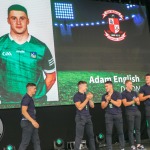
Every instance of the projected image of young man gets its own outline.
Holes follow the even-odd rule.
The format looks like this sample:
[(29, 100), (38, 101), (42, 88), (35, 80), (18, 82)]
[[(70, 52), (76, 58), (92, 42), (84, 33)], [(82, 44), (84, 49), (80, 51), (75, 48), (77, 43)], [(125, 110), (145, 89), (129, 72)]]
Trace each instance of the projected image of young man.
[[(141, 145), (141, 135), (140, 131), (141, 123), (141, 113), (138, 108), (138, 105), (140, 105), (140, 103), (138, 95), (134, 90), (133, 92), (133, 85), (131, 80), (126, 80), (125, 82), (126, 90), (122, 92), (122, 100), (125, 107), (126, 118), (128, 126), (128, 131), (129, 143), (131, 147), (131, 150), (140, 150), (145, 148), (143, 147), (145, 146)], [(135, 147), (134, 131), (135, 129), (135, 133), (136, 143), (137, 144)]]
[[(1, 89), (0, 94), (4, 101), (11, 101), (15, 102), (20, 100), (22, 96), (26, 89), (24, 88), (27, 82), (31, 82), (36, 83), (37, 87), (37, 92), (34, 98), (38, 99), (42, 99), (46, 100), (46, 94), (51, 88), (55, 82), (56, 78), (55, 67), (54, 61), (51, 53), (47, 46), (42, 42), (36, 38), (29, 34), (28, 29), (29, 21), (28, 14), (26, 8), (20, 5), (15, 4), (8, 8), (8, 17), (7, 21), (10, 26), (10, 33), (3, 35), (0, 39), (0, 71), (1, 75), (0, 82), (0, 87)], [(43, 74), (45, 74), (45, 79), (43, 75)]]
[(75, 119), (76, 125), (76, 133), (75, 142), (75, 146), (74, 150), (79, 150), (82, 139), (84, 134), (84, 130), (85, 130), (88, 137), (89, 145), (89, 150), (95, 150), (95, 143), (93, 130), (93, 126), (90, 113), (89, 110), (90, 106), (92, 108), (94, 108), (94, 102), (92, 101), (93, 95), (93, 94), (89, 92), (86, 95), (87, 89), (87, 82), (83, 81), (79, 81), (78, 84), (78, 91), (74, 96), (73, 100), (75, 104), (76, 108), (76, 115)]
[(35, 96), (36, 90), (36, 85), (33, 83), (28, 83), (26, 86), (27, 92), (23, 97), (21, 103), (21, 110), (22, 118), (21, 122), (22, 132), (22, 138), (21, 143), (19, 147), (19, 150), (26, 150), (30, 142), (31, 139), (34, 147), (34, 150), (41, 150), (40, 143), (40, 141), (38, 133), (39, 124), (38, 123), (36, 120), (36, 112), (34, 102), (32, 98), (34, 94)]
[(139, 97), (140, 101), (143, 101), (145, 106), (146, 117), (147, 123), (147, 132), (150, 140), (150, 73), (149, 73), (145, 75), (145, 80), (146, 84), (141, 87), (139, 91)]
[(101, 105), (102, 109), (105, 109), (105, 116), (106, 134), (106, 138), (107, 150), (112, 150), (112, 137), (113, 125), (115, 125), (119, 139), (120, 147), (121, 150), (124, 150), (125, 143), (124, 142), (123, 124), (123, 123), (121, 107), (122, 101), (122, 97), (120, 93), (114, 90), (113, 85), (114, 84), (110, 81), (106, 81), (108, 82), (105, 82), (105, 87), (106, 93), (102, 96), (102, 100)]

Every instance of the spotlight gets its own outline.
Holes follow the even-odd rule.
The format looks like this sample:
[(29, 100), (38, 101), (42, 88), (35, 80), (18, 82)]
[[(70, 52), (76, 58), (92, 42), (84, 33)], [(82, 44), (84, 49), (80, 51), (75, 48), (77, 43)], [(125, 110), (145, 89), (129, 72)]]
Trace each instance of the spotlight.
[(8, 145), (4, 148), (2, 149), (5, 150), (16, 150), (15, 146), (14, 146), (10, 144)]
[(64, 145), (65, 145), (63, 140), (61, 138), (57, 138), (54, 142), (54, 150), (64, 150)]
[(99, 148), (104, 147), (106, 146), (105, 141), (105, 137), (103, 133), (99, 133), (96, 137), (96, 143)]

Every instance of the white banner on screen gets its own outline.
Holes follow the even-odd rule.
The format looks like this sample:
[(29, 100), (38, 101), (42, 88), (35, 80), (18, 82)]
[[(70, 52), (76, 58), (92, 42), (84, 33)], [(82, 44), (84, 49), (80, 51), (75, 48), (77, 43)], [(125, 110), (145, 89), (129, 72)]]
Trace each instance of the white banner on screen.
[[(22, 5), (27, 9), (30, 22), (28, 26), (29, 32), (29, 33), (37, 38), (46, 44), (50, 50), (54, 58), (55, 63), (56, 65), (55, 56), (54, 42), (53, 33), (52, 22), (50, 0), (32, 0), (28, 1), (22, 0), (12, 0), (6, 1), (0, 0), (0, 36), (5, 35), (3, 34), (9, 33), (10, 29), (10, 28), (7, 22), (7, 11), (9, 6), (13, 4), (18, 4)], [(47, 94), (48, 99), (46, 100), (49, 101), (58, 101), (58, 91), (57, 80), (51, 89)]]

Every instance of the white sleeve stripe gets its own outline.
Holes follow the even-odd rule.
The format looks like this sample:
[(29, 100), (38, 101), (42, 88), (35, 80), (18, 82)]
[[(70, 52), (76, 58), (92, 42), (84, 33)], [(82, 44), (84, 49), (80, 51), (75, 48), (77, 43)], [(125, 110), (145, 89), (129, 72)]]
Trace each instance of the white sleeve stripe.
[(55, 61), (53, 60), (51, 61), (49, 61), (49, 63), (53, 63)]
[(54, 59), (52, 58), (49, 60), (47, 61), (52, 61)]
[(45, 73), (52, 73), (56, 71), (55, 67), (54, 69), (50, 70), (44, 70)]

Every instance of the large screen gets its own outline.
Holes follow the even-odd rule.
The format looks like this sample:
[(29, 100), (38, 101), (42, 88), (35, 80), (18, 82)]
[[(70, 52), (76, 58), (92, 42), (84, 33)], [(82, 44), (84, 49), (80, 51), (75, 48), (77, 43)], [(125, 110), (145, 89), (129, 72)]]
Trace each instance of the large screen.
[[(87, 81), (88, 85), (88, 90), (94, 93), (94, 103), (101, 103), (101, 96), (105, 93), (104, 82), (111, 80), (114, 84), (115, 90), (121, 92), (125, 89), (124, 85), (125, 79), (131, 79), (134, 85), (134, 90), (138, 92), (140, 88), (144, 83), (144, 75), (149, 71), (150, 41), (149, 29), (146, 12), (146, 8), (143, 6), (127, 4), (112, 3), (90, 0), (45, 0), (44, 2), (41, 0), (33, 0), (29, 2), (15, 0), (2, 2), (1, 0), (0, 16), (1, 20), (0, 27), (0, 94), (0, 108), (15, 108), (20, 107), (20, 102), (22, 97), (26, 92), (26, 84), (29, 82), (34, 82), (37, 86), (37, 91), (34, 97), (36, 106), (73, 105), (73, 96), (78, 91), (77, 82), (81, 80)], [(30, 37), (28, 41), (28, 45), (24, 43), (18, 44), (11, 36), (10, 31), (12, 30), (11, 25), (8, 20), (8, 8), (14, 4), (19, 4), (23, 6), (27, 9), (29, 20), (28, 29)], [(50, 85), (49, 76), (53, 74), (57, 79)], [(46, 49), (43, 53), (43, 44)], [(32, 42), (32, 39), (36, 39), (36, 42)], [(13, 41), (13, 44), (8, 43)]]

